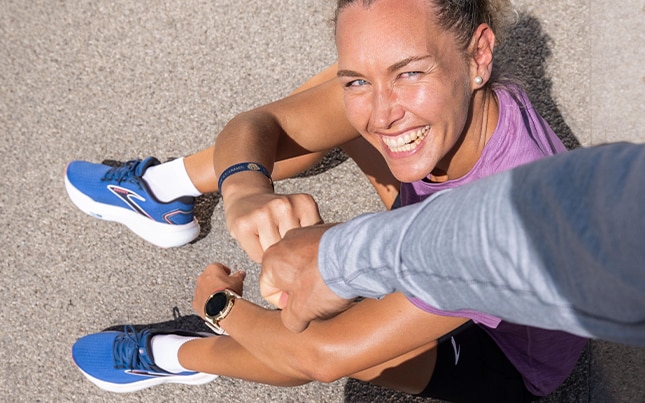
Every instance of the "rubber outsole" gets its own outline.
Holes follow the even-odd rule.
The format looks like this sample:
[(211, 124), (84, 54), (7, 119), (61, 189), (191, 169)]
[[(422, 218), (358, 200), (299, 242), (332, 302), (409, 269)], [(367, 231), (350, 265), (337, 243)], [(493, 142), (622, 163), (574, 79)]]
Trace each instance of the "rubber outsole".
[(91, 382), (101, 389), (115, 393), (131, 393), (155, 386), (167, 383), (173, 383), (191, 385), (200, 385), (208, 383), (219, 377), (216, 375), (198, 372), (193, 375), (186, 376), (172, 375), (151, 378), (131, 383), (119, 384), (107, 382), (101, 380), (93, 377), (79, 368), (82, 374)]

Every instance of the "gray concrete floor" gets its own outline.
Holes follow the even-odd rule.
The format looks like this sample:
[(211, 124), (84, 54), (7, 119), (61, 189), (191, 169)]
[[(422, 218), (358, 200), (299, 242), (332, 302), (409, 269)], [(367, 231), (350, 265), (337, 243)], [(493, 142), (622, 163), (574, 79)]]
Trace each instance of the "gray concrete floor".
[[(249, 273), (245, 292), (258, 302), (257, 269), (223, 230), (221, 203), (214, 206), (211, 232), (199, 242), (178, 249), (162, 250), (152, 247), (118, 225), (95, 220), (74, 209), (63, 188), (64, 164), (77, 158), (98, 161), (155, 155), (162, 159), (185, 155), (209, 145), (227, 120), (239, 112), (286, 95), (301, 82), (335, 60), (330, 24), (333, 2), (312, 0), (186, 1), (30, 1), (0, 0), (0, 144), (3, 179), (0, 183), (0, 235), (5, 252), (1, 261), (0, 353), (4, 363), (0, 368), (0, 401), (406, 401), (410, 398), (354, 382), (339, 381), (330, 385), (313, 384), (289, 390), (224, 378), (202, 387), (168, 385), (125, 396), (107, 394), (86, 381), (71, 363), (70, 347), (79, 336), (122, 322), (146, 323), (171, 319), (172, 306), (188, 315), (195, 277), (210, 261), (222, 261)], [(536, 106), (569, 144), (588, 145), (617, 140), (645, 141), (644, 4), (635, 0), (619, 2), (517, 0), (519, 23), (501, 57), (510, 61), (525, 80)], [(549, 401), (645, 401), (645, 350), (602, 342), (593, 342), (571, 380)], [(375, 195), (350, 160), (315, 176), (278, 183), (277, 191), (310, 191), (319, 201), (323, 217), (329, 221), (344, 220), (362, 212), (381, 210)]]

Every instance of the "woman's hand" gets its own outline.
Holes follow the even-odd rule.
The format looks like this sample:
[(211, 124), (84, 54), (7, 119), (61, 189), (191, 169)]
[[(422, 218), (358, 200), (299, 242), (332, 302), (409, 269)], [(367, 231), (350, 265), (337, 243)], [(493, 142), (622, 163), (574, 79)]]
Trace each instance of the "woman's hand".
[(229, 289), (240, 295), (243, 293), (243, 282), (246, 274), (243, 270), (231, 274), (231, 269), (219, 263), (215, 263), (206, 267), (203, 273), (199, 275), (196, 281), (196, 285), (193, 302), (193, 308), (200, 316), (204, 317), (204, 307), (207, 300), (214, 292), (223, 289)]
[(317, 205), (312, 196), (305, 194), (278, 195), (271, 192), (255, 192), (236, 197), (225, 198), (224, 201), (227, 227), (232, 236), (253, 261), (260, 263), (265, 250), (277, 242), (291, 229), (322, 223)]
[(311, 321), (318, 318), (325, 319), (335, 315), (345, 310), (352, 305), (353, 301), (341, 298), (328, 288), (320, 274), (318, 266), (318, 249), (321, 238), (325, 232), (332, 225), (328, 224), (292, 230), (279, 242), (268, 249), (264, 255), (262, 262), (262, 269), (260, 279), (260, 288), (263, 298), (282, 310), (281, 314), (282, 322), (289, 330), (299, 333), (306, 329)]

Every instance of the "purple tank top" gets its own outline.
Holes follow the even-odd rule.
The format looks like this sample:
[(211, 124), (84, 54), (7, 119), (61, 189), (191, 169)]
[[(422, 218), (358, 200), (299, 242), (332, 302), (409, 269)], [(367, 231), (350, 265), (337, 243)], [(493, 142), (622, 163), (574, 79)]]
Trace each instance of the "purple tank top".
[[(421, 181), (401, 184), (401, 201), (403, 206), (416, 203), (439, 191), (460, 186), (490, 175), (555, 154), (566, 151), (565, 147), (548, 125), (533, 108), (524, 91), (512, 84), (494, 89), (499, 108), (499, 120), (494, 132), (474, 167), (465, 175), (460, 178), (440, 183)], [(414, 305), (424, 310), (437, 315), (467, 317), (480, 325), (492, 338), (521, 374), (528, 390), (535, 395), (542, 396), (549, 394), (562, 384), (573, 369), (586, 344), (587, 339), (558, 331), (547, 330), (504, 322), (494, 316), (471, 310), (464, 310), (449, 312), (436, 309), (415, 298), (409, 298)]]

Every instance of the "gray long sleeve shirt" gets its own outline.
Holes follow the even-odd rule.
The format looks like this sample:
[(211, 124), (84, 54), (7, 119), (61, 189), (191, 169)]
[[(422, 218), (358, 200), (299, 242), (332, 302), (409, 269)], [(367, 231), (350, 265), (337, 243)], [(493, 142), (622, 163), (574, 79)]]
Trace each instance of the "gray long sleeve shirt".
[(379, 297), (397, 290), (439, 309), (451, 311), (470, 309), (490, 314), (510, 322), (551, 329), (563, 330), (583, 336), (645, 346), (645, 145), (620, 143), (573, 151), (517, 168), (456, 189), (439, 193), (421, 203), (385, 213), (367, 214), (328, 230), (321, 241), (319, 255), (319, 269), (328, 286), (341, 297)]

